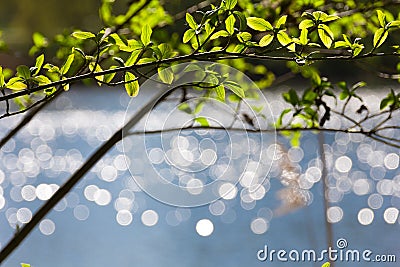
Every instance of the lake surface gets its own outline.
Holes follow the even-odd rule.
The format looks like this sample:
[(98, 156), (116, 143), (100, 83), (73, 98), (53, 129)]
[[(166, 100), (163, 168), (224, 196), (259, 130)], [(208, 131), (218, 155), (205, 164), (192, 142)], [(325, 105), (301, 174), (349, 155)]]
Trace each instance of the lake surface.
[[(300, 178), (307, 206), (280, 216), (273, 216), (273, 211), (280, 207), (281, 203), (276, 194), (282, 189), (282, 173), (277, 164), (272, 164), (275, 155), (270, 153), (275, 143), (274, 133), (264, 133), (260, 144), (260, 134), (233, 133), (215, 130), (206, 132), (187, 130), (167, 134), (133, 135), (116, 145), (54, 209), (7, 260), (3, 266), (18, 266), (22, 262), (31, 263), (33, 267), (68, 266), (139, 266), (143, 267), (186, 266), (198, 267), (223, 266), (321, 266), (322, 262), (301, 262), (259, 261), (256, 253), (267, 245), (269, 249), (299, 250), (314, 249), (317, 253), (328, 248), (322, 191), (321, 168), (318, 151), (318, 136), (314, 133), (306, 133), (302, 138), (300, 148), (291, 148), (285, 138), (278, 136), (278, 143), (286, 150), (285, 155), (296, 172), (303, 174)], [(41, 113), (0, 151), (0, 242), (3, 247), (14, 234), (16, 224), (26, 223), (32, 215), (87, 158), (122, 125), (129, 100), (122, 89), (98, 90), (77, 87), (59, 97), (49, 108)], [(347, 240), (347, 249), (371, 250), (374, 254), (394, 254), (400, 261), (400, 248), (398, 211), (400, 204), (399, 151), (358, 135), (336, 134), (325, 133), (325, 139), (328, 164), (331, 208), (328, 213), (333, 231), (334, 249), (339, 238)], [(260, 190), (253, 194), (249, 194), (249, 186), (245, 181), (238, 184), (233, 192), (211, 204), (192, 208), (184, 208), (163, 204), (147, 194), (136, 183), (150, 178), (158, 171), (173, 184), (201, 183), (206, 184), (226, 166), (228, 177), (222, 178), (223, 184), (232, 185), (241, 174), (245, 160), (249, 167), (262, 152), (265, 158), (259, 170), (247, 170), (263, 177), (258, 171), (268, 175), (258, 183)], [(174, 145), (182, 145), (189, 157), (196, 157), (197, 150), (212, 154), (204, 154), (196, 168), (204, 167), (197, 176), (184, 169), (170, 171), (167, 149), (174, 153)], [(176, 103), (166, 104), (150, 118), (151, 129), (156, 128), (165, 120), (162, 109), (172, 110)], [(337, 262), (334, 266), (399, 266), (395, 263), (358, 262)], [(285, 106), (275, 93), (266, 93), (274, 115)], [(15, 123), (16, 117), (0, 120), (0, 133), (6, 133)], [(155, 92), (141, 92), (137, 104), (145, 102)], [(175, 166), (188, 167), (185, 157), (172, 162)], [(367, 92), (368, 102), (375, 103), (377, 98)], [(240, 150), (247, 147), (234, 145), (247, 144), (249, 151), (239, 154)], [(123, 151), (129, 154), (129, 165), (126, 164)], [(185, 121), (185, 114), (174, 118)], [(334, 118), (328, 123), (342, 123)], [(230, 141), (232, 145), (230, 150), (225, 149)], [(160, 146), (166, 154), (159, 155)], [(226, 155), (236, 155), (232, 161)], [(194, 186), (193, 196), (199, 194)], [(164, 141), (171, 147), (162, 147)], [(132, 179), (131, 171), (136, 179)]]

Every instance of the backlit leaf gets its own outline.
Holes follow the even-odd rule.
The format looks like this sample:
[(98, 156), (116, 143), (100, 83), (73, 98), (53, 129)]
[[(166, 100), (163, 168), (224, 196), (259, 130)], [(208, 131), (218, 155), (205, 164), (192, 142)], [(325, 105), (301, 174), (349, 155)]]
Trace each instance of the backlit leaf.
[(267, 21), (261, 18), (253, 17), (248, 17), (247, 20), (247, 25), (251, 28), (258, 31), (262, 31), (273, 30), (273, 28), (271, 24)]
[(125, 88), (127, 93), (130, 97), (134, 97), (138, 95), (139, 89), (139, 84), (137, 80), (135, 75), (130, 72), (126, 72), (124, 82), (125, 80)]

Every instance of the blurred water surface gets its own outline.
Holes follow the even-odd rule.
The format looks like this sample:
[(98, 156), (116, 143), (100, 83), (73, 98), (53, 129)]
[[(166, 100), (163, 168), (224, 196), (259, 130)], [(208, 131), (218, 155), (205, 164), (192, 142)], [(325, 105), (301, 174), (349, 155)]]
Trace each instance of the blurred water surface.
[[(277, 193), (283, 187), (279, 179), (281, 173), (274, 165), (266, 179), (260, 182), (260, 192), (249, 195), (247, 182), (238, 183), (232, 196), (227, 196), (211, 204), (195, 208), (179, 208), (163, 204), (144, 193), (132, 178), (128, 168), (134, 171), (138, 179), (147, 179), (143, 161), (151, 161), (167, 177), (178, 176), (177, 183), (202, 183), (201, 177), (194, 181), (181, 172), (170, 173), (162, 151), (157, 150), (159, 134), (145, 136), (149, 146), (149, 155), (138, 154), (129, 160), (130, 167), (125, 161), (122, 142), (117, 144), (54, 209), (40, 225), (6, 261), (5, 266), (18, 266), (22, 262), (30, 262), (34, 267), (63, 266), (177, 266), (320, 266), (322, 262), (259, 262), (256, 252), (265, 246), (277, 250), (327, 249), (326, 233), (321, 180), (321, 165), (318, 154), (317, 134), (305, 133), (299, 148), (291, 148), (282, 136), (277, 139), (287, 150), (287, 157), (301, 174), (301, 185), (309, 193), (308, 206), (279, 217), (273, 217), (272, 213), (280, 204)], [(0, 242), (3, 247), (14, 234), (16, 224), (21, 225), (29, 221), (37, 208), (55, 192), (95, 149), (110, 137), (123, 123), (128, 99), (122, 89), (99, 92), (89, 88), (75, 88), (60, 97), (33, 120), (0, 151)], [(338, 133), (325, 135), (329, 174), (330, 206), (328, 217), (332, 224), (334, 239), (345, 238), (349, 249), (370, 250), (375, 254), (395, 254), (400, 261), (399, 223), (398, 216), (400, 205), (399, 151), (361, 136)], [(175, 140), (172, 132), (166, 138), (174, 144), (183, 145), (187, 149), (203, 145), (207, 153), (201, 162), (209, 170), (207, 178), (217, 175), (224, 163), (212, 159), (216, 157), (224, 159), (226, 133), (215, 130), (208, 133), (189, 131)], [(268, 156), (273, 158), (269, 152), (274, 144), (274, 135), (266, 133), (267, 144), (257, 145), (258, 134), (248, 134), (251, 145), (250, 157), (264, 149)], [(266, 93), (274, 114), (286, 106), (275, 93)], [(398, 266), (394, 263), (338, 262), (335, 266)], [(0, 120), (0, 132), (5, 133), (16, 124), (17, 116)], [(134, 150), (138, 142), (143, 142), (143, 137), (130, 137), (124, 146)], [(141, 92), (138, 102), (145, 102), (155, 92)], [(367, 101), (373, 104), (378, 101), (371, 91), (366, 91)], [(241, 142), (241, 133), (232, 136), (233, 147)], [(233, 178), (241, 168), (240, 164), (228, 172)], [(334, 117), (330, 123), (337, 125), (342, 122)]]

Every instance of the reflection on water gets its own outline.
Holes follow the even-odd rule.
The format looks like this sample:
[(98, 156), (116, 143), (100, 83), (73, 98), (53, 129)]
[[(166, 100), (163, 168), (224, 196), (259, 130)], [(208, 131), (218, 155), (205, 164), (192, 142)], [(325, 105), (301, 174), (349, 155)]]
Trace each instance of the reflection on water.
[[(290, 149), (286, 139), (279, 138), (279, 145), (271, 141), (259, 145), (258, 134), (228, 133), (224, 131), (189, 130), (181, 133), (155, 134), (145, 137), (133, 135), (116, 145), (54, 209), (35, 231), (8, 260), (7, 266), (17, 266), (20, 261), (28, 261), (39, 267), (56, 266), (121, 266), (125, 264), (147, 266), (205, 266), (220, 264), (225, 266), (259, 265), (255, 253), (266, 244), (276, 248), (326, 248), (323, 202), (321, 194), (322, 164), (317, 152), (318, 146), (315, 133), (305, 133), (300, 147)], [(39, 115), (0, 151), (0, 241), (3, 246), (12, 236), (17, 226), (29, 222), (33, 214), (44, 201), (48, 200), (65, 180), (84, 163), (85, 159), (123, 123), (127, 99), (114, 92), (104, 92), (91, 101), (92, 90), (66, 93), (49, 109)], [(328, 180), (330, 205), (326, 216), (333, 226), (335, 238), (345, 237), (352, 248), (368, 248), (378, 253), (398, 253), (400, 245), (398, 240), (400, 199), (399, 151), (371, 140), (360, 135), (337, 133), (327, 135), (325, 148), (329, 173)], [(161, 204), (143, 192), (136, 182), (141, 179), (146, 180), (155, 171), (167, 182), (186, 187), (193, 197), (202, 194), (203, 186), (218, 181), (212, 191), (221, 198), (208, 205), (190, 209)], [(301, 194), (305, 193), (307, 207), (279, 217), (273, 215), (280, 203), (295, 193), (282, 190), (284, 184), (293, 184), (293, 180)], [(274, 114), (286, 105), (271, 94), (268, 98)], [(0, 121), (0, 132), (5, 133), (15, 124), (15, 117)], [(147, 142), (146, 151), (137, 152), (136, 147)], [(125, 158), (123, 150), (133, 152), (134, 156)], [(296, 263), (296, 266), (319, 266), (308, 263)], [(274, 263), (274, 266), (292, 266), (288, 263)], [(152, 92), (145, 92), (140, 97), (147, 99)], [(331, 123), (344, 124), (333, 116)], [(274, 154), (278, 146), (288, 149)], [(345, 266), (357, 266), (362, 263), (350, 263)], [(273, 141), (272, 133), (264, 136)], [(137, 180), (131, 179), (130, 169)], [(263, 155), (262, 161), (254, 155)], [(233, 146), (226, 146), (227, 139)], [(239, 175), (242, 179), (236, 184)]]

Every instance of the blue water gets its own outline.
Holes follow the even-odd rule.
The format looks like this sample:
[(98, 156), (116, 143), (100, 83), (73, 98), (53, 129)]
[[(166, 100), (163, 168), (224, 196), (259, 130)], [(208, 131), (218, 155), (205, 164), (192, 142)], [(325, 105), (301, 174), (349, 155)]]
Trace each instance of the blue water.
[[(22, 262), (31, 263), (33, 267), (94, 266), (139, 266), (143, 267), (186, 266), (198, 267), (211, 266), (321, 266), (323, 262), (281, 262), (276, 260), (262, 262), (257, 259), (257, 252), (266, 245), (272, 250), (314, 249), (318, 252), (327, 248), (326, 229), (321, 182), (315, 183), (310, 190), (312, 197), (308, 206), (297, 209), (284, 215), (271, 218), (271, 212), (281, 205), (275, 194), (282, 188), (279, 171), (272, 171), (264, 185), (267, 192), (261, 199), (248, 204), (241, 202), (239, 195), (229, 200), (222, 200), (226, 210), (220, 215), (212, 215), (209, 205), (193, 208), (179, 208), (161, 203), (140, 190), (129, 173), (123, 166), (115, 172), (115, 167), (122, 164), (115, 159), (123, 153), (119, 142), (106, 156), (47, 217), (55, 227), (54, 232), (44, 224), (43, 229), (36, 229), (5, 262), (3, 266), (18, 266)], [(44, 202), (36, 198), (30, 202), (22, 197), (21, 189), (27, 185), (54, 184), (61, 185), (84, 161), (88, 156), (122, 124), (128, 102), (121, 89), (112, 89), (98, 93), (93, 89), (75, 88), (62, 96), (18, 134), (0, 153), (1, 187), (5, 202), (0, 211), (0, 242), (3, 248), (14, 232), (15, 223), (24, 218), (23, 207), (33, 212)], [(399, 222), (396, 215), (394, 224), (387, 223), (384, 218), (384, 211), (390, 207), (400, 208), (398, 178), (392, 186), (392, 190), (387, 194), (378, 188), (379, 181), (392, 179), (399, 174), (398, 168), (392, 169), (378, 162), (374, 168), (366, 161), (358, 148), (362, 145), (368, 145), (371, 153), (380, 151), (377, 155), (399, 154), (398, 150), (361, 138), (348, 140), (348, 136), (325, 134), (325, 140), (328, 145), (328, 163), (332, 191), (338, 192), (332, 183), (342, 177), (345, 182), (351, 182), (350, 188), (340, 193), (330, 205), (341, 208), (344, 216), (336, 223), (332, 223), (334, 247), (338, 238), (345, 238), (348, 243), (347, 249), (371, 250), (374, 254), (394, 254), (400, 261)], [(308, 132), (302, 137), (301, 150), (304, 155), (298, 163), (292, 163), (304, 172), (318, 157), (317, 135)], [(133, 220), (125, 227), (118, 223), (116, 201), (120, 194), (130, 197), (129, 210)], [(104, 205), (89, 200), (85, 195), (85, 190), (92, 184), (110, 193), (111, 199)], [(196, 231), (196, 223), (202, 219), (209, 219), (215, 228), (210, 236), (202, 237)], [(350, 157), (352, 165), (348, 173), (338, 172), (335, 168), (335, 161), (342, 156)], [(158, 222), (153, 226), (145, 226), (141, 219), (142, 212), (153, 209), (158, 215)], [(334, 266), (399, 266), (395, 263), (356, 262), (337, 262)], [(375, 214), (372, 222), (365, 226), (360, 223), (358, 215), (363, 208), (368, 208)], [(268, 224), (263, 234), (255, 234), (250, 225), (258, 217)], [(368, 200), (371, 194), (382, 195), (383, 202), (376, 210), (369, 207)], [(14, 117), (0, 121), (0, 129), (3, 134), (16, 122)], [(354, 183), (359, 179), (366, 179), (369, 189), (362, 193), (365, 183), (360, 182), (361, 189), (354, 188)], [(100, 174), (105, 166), (114, 166), (110, 174)], [(140, 102), (148, 99), (152, 92), (142, 92)], [(280, 136), (279, 141), (288, 149), (288, 141)], [(273, 134), (265, 134), (266, 140), (273, 140)], [(35, 158), (34, 164), (26, 160), (24, 165), (24, 158)], [(137, 155), (138, 159), (146, 160), (145, 155)], [(383, 177), (374, 172), (384, 171)], [(138, 176), (147, 174), (144, 169)], [(50, 149), (49, 156), (43, 151)], [(20, 209), (19, 220), (17, 214)]]

